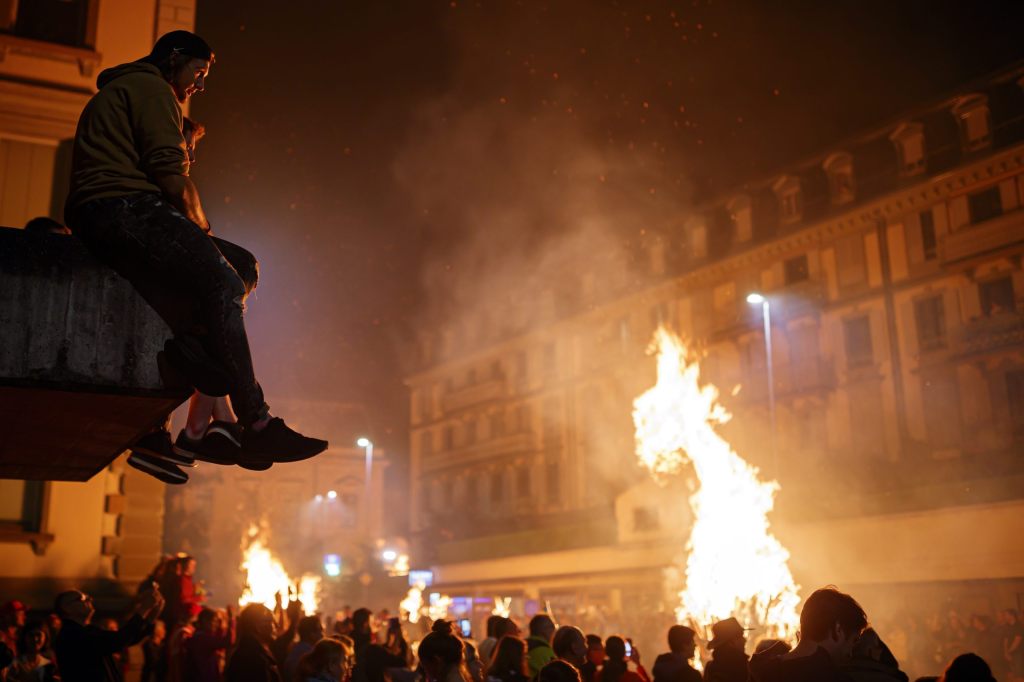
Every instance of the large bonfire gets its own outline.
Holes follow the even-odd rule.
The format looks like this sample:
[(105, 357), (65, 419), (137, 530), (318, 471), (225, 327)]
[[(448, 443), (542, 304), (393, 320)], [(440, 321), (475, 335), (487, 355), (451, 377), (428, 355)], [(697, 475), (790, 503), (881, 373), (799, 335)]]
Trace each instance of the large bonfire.
[(775, 481), (761, 482), (757, 470), (742, 459), (714, 428), (732, 417), (718, 401), (719, 391), (713, 384), (700, 385), (700, 367), (678, 336), (660, 327), (651, 348), (657, 353), (657, 384), (635, 400), (633, 414), (636, 431), (636, 453), (641, 463), (658, 479), (678, 473), (688, 464), (692, 465), (700, 486), (689, 499), (695, 519), (687, 545), (686, 581), (676, 613), (678, 621), (706, 625), (734, 615), (746, 627), (756, 628), (760, 636), (794, 639), (798, 623), (798, 589), (787, 565), (789, 553), (770, 532), (767, 514), (772, 510), (778, 485)]
[(252, 525), (243, 541), (243, 559), (241, 568), (246, 577), (244, 590), (239, 602), (240, 607), (252, 603), (260, 603), (271, 609), (275, 607), (276, 598), (279, 594), (283, 602), (293, 599), (300, 602), (305, 613), (310, 615), (316, 612), (318, 603), (317, 596), (321, 580), (319, 576), (304, 574), (296, 580), (290, 577), (278, 558), (274, 556), (267, 545), (266, 532), (258, 526)]

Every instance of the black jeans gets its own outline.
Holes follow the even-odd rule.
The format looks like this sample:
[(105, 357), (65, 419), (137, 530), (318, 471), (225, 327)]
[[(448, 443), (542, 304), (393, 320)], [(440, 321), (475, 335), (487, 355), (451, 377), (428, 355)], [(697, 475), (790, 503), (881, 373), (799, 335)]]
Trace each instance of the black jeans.
[(78, 208), (68, 217), (72, 231), (96, 257), (128, 280), (139, 293), (168, 324), (176, 336), (192, 335), (200, 339), (209, 354), (230, 376), (232, 405), (242, 424), (246, 426), (266, 416), (269, 410), (255, 377), (243, 318), (245, 297), (255, 288), (258, 278), (258, 265), (254, 256), (239, 246), (208, 235), (197, 225), (179, 212), (160, 195), (153, 193), (137, 193), (121, 197), (95, 200)]

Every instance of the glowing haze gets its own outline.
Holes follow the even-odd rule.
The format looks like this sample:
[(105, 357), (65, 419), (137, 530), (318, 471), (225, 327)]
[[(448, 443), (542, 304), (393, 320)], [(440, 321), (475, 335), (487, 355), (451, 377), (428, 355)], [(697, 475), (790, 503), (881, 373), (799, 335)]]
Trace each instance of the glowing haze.
[(704, 626), (733, 615), (747, 627), (757, 627), (761, 636), (793, 639), (798, 626), (798, 590), (787, 564), (790, 554), (770, 532), (767, 514), (772, 510), (778, 483), (760, 481), (757, 469), (746, 463), (714, 429), (732, 417), (718, 402), (719, 392), (714, 385), (700, 383), (700, 368), (683, 342), (674, 334), (659, 327), (651, 349), (657, 353), (657, 383), (634, 401), (636, 452), (640, 462), (657, 478), (679, 473), (687, 465), (692, 465), (700, 485), (690, 498), (695, 520), (687, 545), (686, 581), (676, 613), (679, 622), (691, 622)]

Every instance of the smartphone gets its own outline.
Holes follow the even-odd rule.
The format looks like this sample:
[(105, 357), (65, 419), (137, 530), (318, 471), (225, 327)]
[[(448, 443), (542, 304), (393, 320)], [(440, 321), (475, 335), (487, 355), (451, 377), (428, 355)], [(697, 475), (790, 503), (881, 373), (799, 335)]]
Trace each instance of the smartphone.
[(632, 658), (633, 649), (632, 645), (631, 640), (627, 639), (625, 643), (625, 654), (627, 659)]
[(460, 619), (458, 622), (461, 633), (464, 638), (469, 638), (472, 636), (471, 623), (470, 619)]

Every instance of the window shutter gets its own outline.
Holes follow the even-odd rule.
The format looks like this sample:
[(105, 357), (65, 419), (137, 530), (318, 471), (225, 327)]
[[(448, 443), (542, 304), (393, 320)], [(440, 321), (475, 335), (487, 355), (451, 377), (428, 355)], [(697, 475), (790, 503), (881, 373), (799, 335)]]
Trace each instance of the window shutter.
[(982, 315), (980, 300), (980, 289), (978, 283), (973, 283), (962, 289), (962, 295), (964, 315), (965, 319), (969, 321)]
[(951, 199), (948, 205), (950, 222), (950, 232), (956, 232), (969, 224), (968, 198), (964, 195)]
[(1001, 182), (999, 186), (1002, 208), (1005, 213), (1016, 209), (1019, 204), (1015, 184), (1012, 178)]
[(907, 249), (907, 259), (910, 264), (915, 265), (922, 263), (924, 260), (923, 245), (920, 226), (920, 217), (916, 214), (907, 215), (905, 230)]

